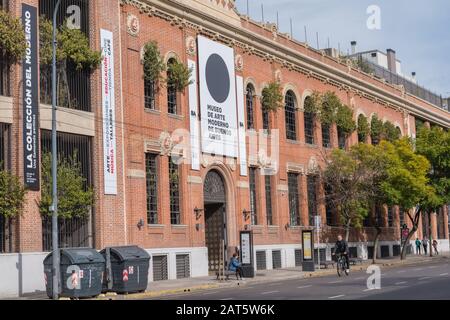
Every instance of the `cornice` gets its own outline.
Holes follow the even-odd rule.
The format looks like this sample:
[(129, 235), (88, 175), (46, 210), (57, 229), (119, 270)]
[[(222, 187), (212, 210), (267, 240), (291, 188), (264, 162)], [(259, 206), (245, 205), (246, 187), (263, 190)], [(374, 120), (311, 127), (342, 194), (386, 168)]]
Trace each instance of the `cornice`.
[[(277, 63), (283, 68), (300, 73), (306, 76), (334, 86), (339, 89), (351, 92), (357, 96), (362, 97), (401, 112), (406, 112), (429, 120), (446, 127), (450, 127), (450, 113), (445, 110), (432, 105), (417, 97), (411, 96), (421, 101), (428, 106), (417, 105), (403, 97), (411, 95), (405, 93), (398, 87), (369, 75), (372, 79), (399, 91), (401, 97), (351, 74), (353, 72), (362, 72), (337, 59), (328, 58), (348, 67), (347, 73), (343, 71), (291, 48), (283, 46), (274, 40), (218, 19), (204, 12), (200, 12), (190, 7), (173, 0), (119, 0), (121, 5), (130, 5), (138, 9), (143, 14), (160, 18), (167, 21), (172, 25), (190, 29), (199, 34), (203, 35), (232, 47), (239, 48), (246, 54), (257, 56), (271, 63)], [(250, 21), (247, 17), (241, 16), (242, 21)], [(260, 26), (266, 30), (267, 26)], [(297, 43), (305, 47), (309, 46)], [(285, 37), (284, 33), (279, 35)], [(313, 49), (309, 50), (318, 51)]]

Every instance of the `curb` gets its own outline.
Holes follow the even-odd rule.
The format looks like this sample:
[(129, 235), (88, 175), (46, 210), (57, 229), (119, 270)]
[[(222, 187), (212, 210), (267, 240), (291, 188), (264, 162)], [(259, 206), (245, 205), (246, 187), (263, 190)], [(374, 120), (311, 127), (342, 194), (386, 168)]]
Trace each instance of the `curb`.
[(142, 293), (136, 293), (125, 295), (112, 295), (108, 297), (108, 293), (106, 295), (107, 297), (97, 297), (96, 300), (128, 300), (148, 298), (156, 297), (160, 296), (177, 294), (182, 293), (189, 292), (198, 291), (217, 288), (221, 286), (218, 284), (207, 284), (205, 285), (200, 285), (187, 288), (183, 288), (169, 289), (157, 291), (150, 291)]

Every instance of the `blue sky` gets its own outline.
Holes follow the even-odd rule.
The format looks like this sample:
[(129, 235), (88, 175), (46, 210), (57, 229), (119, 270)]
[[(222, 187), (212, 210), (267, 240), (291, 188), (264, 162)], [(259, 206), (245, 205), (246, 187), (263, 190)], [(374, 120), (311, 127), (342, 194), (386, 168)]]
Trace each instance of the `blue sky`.
[[(307, 25), (308, 41), (315, 48), (317, 43), (316, 32), (318, 32), (320, 48), (327, 47), (328, 37), (332, 46), (336, 48), (340, 42), (341, 51), (346, 53), (350, 48), (350, 42), (355, 39), (358, 43), (357, 51), (362, 51), (376, 49), (385, 52), (388, 47), (394, 49), (402, 63), (402, 70), (404, 74), (410, 74), (415, 70), (419, 84), (443, 96), (450, 96), (450, 0), (433, 0), (429, 1), (421, 0), (248, 0), (250, 15), (254, 20), (261, 21), (261, 4), (264, 4), (264, 15), (265, 21), (276, 22), (276, 13), (279, 12), (280, 32), (289, 32), (290, 28), (289, 18), (293, 19), (293, 33), (295, 38), (301, 41), (305, 41), (304, 26)], [(381, 10), (381, 30), (369, 30), (366, 23), (369, 17), (366, 12), (369, 5), (378, 5)], [(244, 15), (247, 11), (247, 0), (236, 0), (237, 9)]]

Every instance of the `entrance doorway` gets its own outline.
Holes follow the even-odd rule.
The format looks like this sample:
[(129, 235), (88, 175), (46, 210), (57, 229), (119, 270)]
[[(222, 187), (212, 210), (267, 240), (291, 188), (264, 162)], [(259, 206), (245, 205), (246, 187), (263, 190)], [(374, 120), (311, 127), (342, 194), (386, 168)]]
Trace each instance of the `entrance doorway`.
[(204, 184), (204, 203), (205, 225), (205, 242), (208, 249), (208, 259), (209, 271), (213, 272), (218, 271), (221, 267), (221, 261), (227, 261), (228, 258), (226, 253), (227, 245), (226, 214), (226, 191), (223, 179), (219, 172), (212, 170), (206, 176)]

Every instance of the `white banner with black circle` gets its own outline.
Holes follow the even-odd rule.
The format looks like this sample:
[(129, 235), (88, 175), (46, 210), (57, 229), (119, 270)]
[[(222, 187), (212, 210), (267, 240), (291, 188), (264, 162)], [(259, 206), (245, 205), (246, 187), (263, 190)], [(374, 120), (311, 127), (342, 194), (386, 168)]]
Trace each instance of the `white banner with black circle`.
[(234, 62), (234, 50), (231, 48), (202, 36), (198, 36), (199, 68), (201, 119), (202, 151), (205, 153), (237, 158), (238, 153), (237, 134), (237, 121), (236, 90)]

